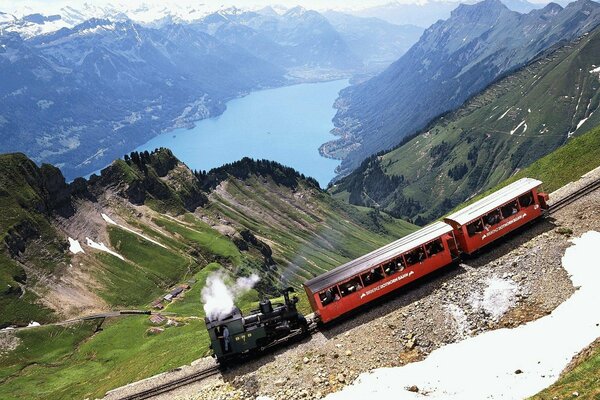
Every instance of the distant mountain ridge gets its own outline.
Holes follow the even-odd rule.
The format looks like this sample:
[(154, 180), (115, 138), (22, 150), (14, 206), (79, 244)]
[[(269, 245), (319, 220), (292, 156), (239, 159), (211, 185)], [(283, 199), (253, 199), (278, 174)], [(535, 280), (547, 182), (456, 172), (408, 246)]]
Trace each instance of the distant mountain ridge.
[(433, 118), (459, 106), (467, 99), (504, 74), (528, 62), (541, 52), (559, 42), (571, 40), (594, 28), (600, 21), (600, 4), (589, 0), (579, 0), (563, 8), (553, 2), (542, 9), (523, 14), (511, 11), (498, 0), (487, 0), (473, 5), (462, 5), (452, 12), (452, 17), (445, 21), (440, 21), (427, 29), (419, 41), (403, 56), (382, 73), (366, 82), (345, 89), (337, 102), (338, 112), (334, 121), (336, 125), (335, 133), (342, 138), (322, 146), (321, 152), (330, 156), (343, 159), (340, 173), (346, 174), (359, 165), (365, 157), (398, 144), (404, 137), (421, 129)]
[(364, 161), (358, 169), (331, 188), (331, 192), (353, 204), (379, 207), (397, 217), (414, 218), (421, 224), (439, 217), (470, 197), (498, 184), (542, 157), (569, 142), (572, 138), (600, 125), (600, 27), (574, 41), (553, 49), (524, 67), (493, 84), (454, 111), (435, 120), (420, 134), (407, 137), (401, 145), (389, 152), (383, 152)]
[[(380, 18), (391, 23), (401, 25), (409, 23), (425, 28), (440, 20), (444, 20), (449, 18), (452, 12), (460, 3), (465, 4), (473, 4), (478, 1), (469, 0), (471, 1), (430, 1), (422, 3), (415, 3), (411, 4), (397, 1), (393, 1), (385, 4), (369, 7), (352, 11), (354, 15)], [(510, 10), (522, 13), (527, 13), (535, 9), (544, 7), (544, 4), (538, 3), (532, 3), (525, 0), (502, 0), (502, 3), (507, 6)]]

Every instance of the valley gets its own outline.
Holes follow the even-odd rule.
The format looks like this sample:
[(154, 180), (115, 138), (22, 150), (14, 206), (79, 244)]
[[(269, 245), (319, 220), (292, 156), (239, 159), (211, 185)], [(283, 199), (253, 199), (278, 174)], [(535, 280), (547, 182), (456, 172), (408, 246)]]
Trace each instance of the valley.
[[(376, 19), (367, 19), (339, 13), (330, 15), (331, 20), (315, 11), (295, 7), (280, 15), (269, 7), (253, 12), (234, 8), (218, 10), (190, 19), (159, 19), (150, 23), (134, 12), (131, 17), (111, 9), (90, 6), (78, 14), (70, 7), (62, 8), (59, 14), (48, 17), (38, 14), (19, 18), (4, 13), (0, 23), (0, 68), (5, 78), (0, 86), (0, 98), (4, 105), (0, 118), (0, 152), (24, 152), (38, 163), (51, 163), (58, 166), (69, 180), (92, 173), (158, 135), (179, 128), (192, 128), (197, 121), (221, 115), (226, 109), (226, 102), (259, 90), (309, 82), (322, 82), (348, 78), (355, 74), (374, 74), (400, 56), (419, 38), (421, 28), (398, 26)], [(30, 118), (30, 110), (37, 110)]]

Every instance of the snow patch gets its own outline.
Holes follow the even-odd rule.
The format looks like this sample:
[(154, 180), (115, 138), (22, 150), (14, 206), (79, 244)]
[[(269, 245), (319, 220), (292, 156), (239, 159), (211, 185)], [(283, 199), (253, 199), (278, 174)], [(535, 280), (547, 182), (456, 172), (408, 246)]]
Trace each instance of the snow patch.
[(102, 218), (108, 223), (119, 227), (138, 236), (139, 236), (148, 241), (166, 249), (167, 247), (161, 243), (146, 236), (132, 229), (119, 224), (118, 224), (108, 216), (106, 214), (102, 213), (101, 214)]
[(68, 237), (68, 240), (70, 244), (69, 249), (73, 254), (84, 253), (85, 253), (78, 240), (73, 239), (70, 237)]
[(454, 304), (449, 304), (444, 307), (448, 314), (449, 314), (449, 318), (447, 318), (446, 322), (451, 325), (454, 325), (458, 337), (463, 339), (469, 336), (470, 331), (467, 317), (465, 313), (458, 305)]
[(497, 120), (498, 121), (504, 118), (507, 114), (512, 108), (513, 107), (509, 107)]
[(119, 258), (124, 261), (124, 257), (117, 253), (109, 249), (105, 244), (101, 242), (99, 243), (95, 242), (89, 238), (87, 236), (86, 238), (86, 242), (87, 246), (91, 247), (98, 250), (106, 252), (114, 256)]
[[(569, 299), (560, 305), (549, 315), (513, 329), (497, 329), (435, 350), (424, 360), (401, 367), (376, 369), (371, 373), (361, 374), (355, 383), (342, 391), (327, 396), (328, 400), (356, 398), (399, 399), (424, 399), (423, 393), (427, 393), (426, 398), (432, 400), (484, 399), (493, 400), (523, 399), (535, 394), (555, 382), (572, 357), (600, 336), (598, 305), (600, 301), (600, 265), (589, 261), (596, 259), (600, 240), (600, 233), (591, 231), (574, 240), (574, 245), (567, 249), (562, 259), (563, 266), (571, 276), (572, 284), (579, 288)], [(416, 384), (421, 393), (414, 393), (404, 389)], [(516, 374), (515, 370), (521, 370), (521, 374)]]
[(28, 327), (36, 327), (40, 326), (40, 323), (39, 323), (35, 321), (31, 321), (27, 326)]
[(527, 125), (524, 123), (527, 121), (523, 120), (522, 122), (517, 125), (514, 129), (510, 131), (510, 135), (513, 135), (519, 128), (525, 124), (525, 128), (524, 132), (527, 128)]
[(516, 303), (516, 296), (518, 292), (518, 287), (516, 283), (510, 279), (504, 279), (497, 277), (491, 277), (486, 280), (486, 286), (481, 294), (473, 293), (469, 300), (473, 309), (480, 309), (484, 311), (496, 321), (503, 315)]

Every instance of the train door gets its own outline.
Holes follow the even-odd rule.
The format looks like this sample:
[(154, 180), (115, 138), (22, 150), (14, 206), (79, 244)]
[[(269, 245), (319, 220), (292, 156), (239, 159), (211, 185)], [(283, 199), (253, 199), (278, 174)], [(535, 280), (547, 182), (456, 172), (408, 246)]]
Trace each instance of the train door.
[(459, 250), (457, 242), (453, 232), (446, 236), (445, 240), (453, 260), (457, 259), (459, 256)]

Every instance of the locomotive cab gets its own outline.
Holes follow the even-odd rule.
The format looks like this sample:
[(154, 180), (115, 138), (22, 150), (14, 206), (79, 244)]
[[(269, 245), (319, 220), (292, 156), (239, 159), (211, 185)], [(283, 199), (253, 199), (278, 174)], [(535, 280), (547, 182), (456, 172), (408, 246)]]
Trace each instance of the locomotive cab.
[(282, 293), (286, 304), (277, 303), (273, 304), (269, 299), (263, 299), (259, 304), (259, 308), (244, 317), (238, 308), (234, 308), (231, 314), (219, 319), (212, 320), (206, 316), (205, 321), (214, 356), (222, 363), (245, 354), (266, 348), (293, 335), (306, 333), (308, 325), (306, 319), (297, 311), (296, 304), (299, 299), (295, 296), (290, 298), (289, 293), (294, 291), (293, 288), (286, 288)]

